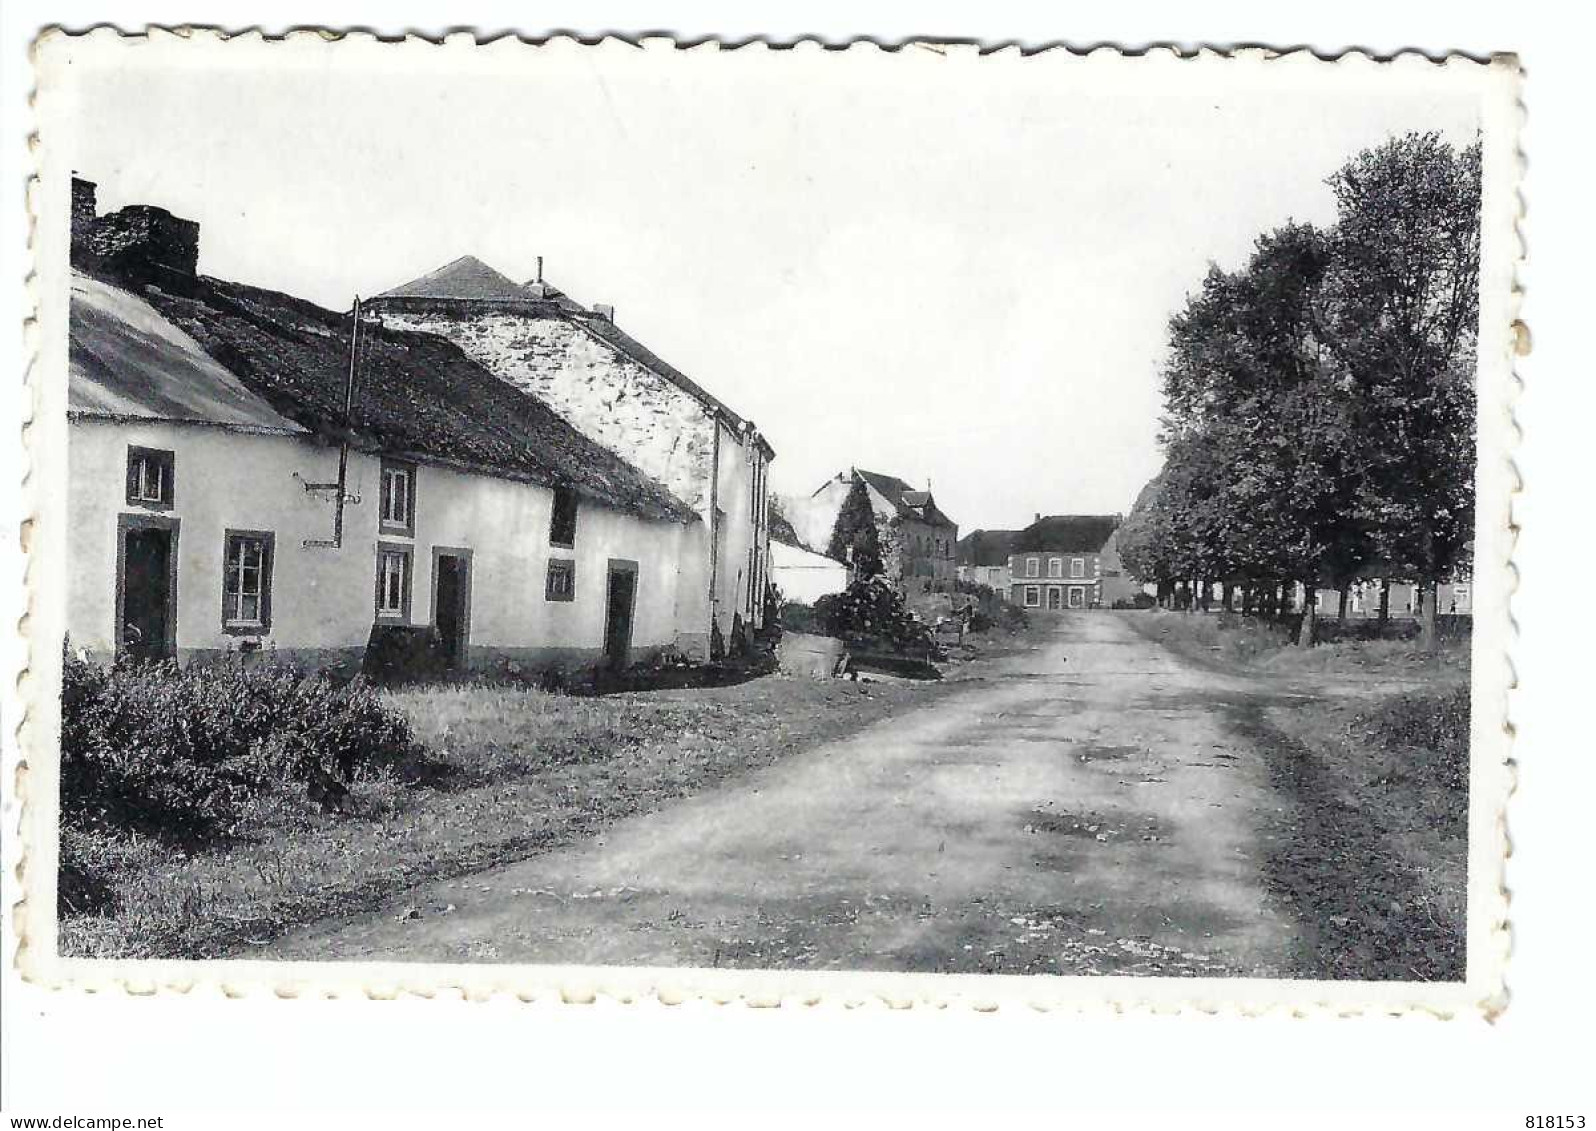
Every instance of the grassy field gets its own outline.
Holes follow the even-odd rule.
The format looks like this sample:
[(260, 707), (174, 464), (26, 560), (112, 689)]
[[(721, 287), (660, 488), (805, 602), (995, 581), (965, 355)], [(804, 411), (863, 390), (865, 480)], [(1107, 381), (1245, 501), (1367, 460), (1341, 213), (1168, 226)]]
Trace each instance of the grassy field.
[(1192, 662), (1242, 678), (1250, 690), (1226, 707), (1232, 725), (1263, 752), (1282, 807), (1260, 832), (1269, 846), (1265, 880), (1293, 909), (1303, 927), (1299, 969), (1304, 977), (1458, 981), (1464, 976), (1469, 722), (1469, 661), (1466, 640), (1451, 640), (1431, 655), (1404, 641), (1352, 641), (1297, 649), (1276, 627), (1215, 614), (1125, 613), (1138, 631)]
[(356, 781), (351, 814), (323, 814), (296, 786), (261, 797), (231, 841), (187, 853), (137, 836), (77, 846), (106, 882), (94, 913), (62, 915), (60, 945), (64, 954), (98, 957), (239, 957), (296, 924), (379, 907), (416, 883), (473, 872), (579, 839), (628, 816), (646, 811), (953, 691), (953, 684), (819, 682), (769, 675), (736, 684), (688, 691), (645, 691), (586, 698), (508, 686), (452, 685), (391, 692), (384, 697), (410, 720), (418, 740), (417, 756), (400, 767)]

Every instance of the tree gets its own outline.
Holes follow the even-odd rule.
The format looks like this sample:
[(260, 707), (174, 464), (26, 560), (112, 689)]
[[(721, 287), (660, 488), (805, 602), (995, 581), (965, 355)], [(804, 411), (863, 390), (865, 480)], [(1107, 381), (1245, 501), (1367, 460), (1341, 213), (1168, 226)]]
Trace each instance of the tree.
[(1480, 237), (1481, 148), (1478, 142), (1457, 152), (1436, 133), (1409, 134), (1359, 154), (1328, 179), (1337, 201), (1338, 218), (1333, 240), (1333, 267), (1322, 286), (1317, 319), (1319, 333), (1344, 367), (1359, 408), (1356, 428), (1367, 459), (1357, 510), (1382, 561), (1419, 578), (1423, 591), (1421, 642), (1429, 649), (1435, 644), (1435, 591), (1439, 581), (1467, 568), (1473, 538), (1474, 388)]
[(854, 576), (868, 578), (882, 575), (885, 569), (881, 551), (880, 538), (868, 490), (862, 480), (856, 478), (839, 512), (826, 553), (835, 560), (848, 562), (853, 568)]

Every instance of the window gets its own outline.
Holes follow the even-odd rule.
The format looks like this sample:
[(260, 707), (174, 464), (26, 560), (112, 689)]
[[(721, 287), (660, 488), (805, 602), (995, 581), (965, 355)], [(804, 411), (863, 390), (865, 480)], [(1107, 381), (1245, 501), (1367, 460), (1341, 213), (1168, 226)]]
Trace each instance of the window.
[(1085, 564), (1084, 559), (1076, 557), (1071, 560), (1071, 569), (1070, 574), (1071, 578), (1084, 578), (1085, 574)]
[(554, 488), (553, 509), (549, 539), (551, 545), (569, 549), (574, 547), (577, 522), (577, 495), (570, 487), (558, 486)]
[(545, 594), (546, 601), (574, 602), (575, 590), (575, 562), (568, 559), (551, 559), (548, 564)]
[(224, 633), (255, 634), (270, 630), (271, 578), (274, 536), (270, 532), (228, 530), (225, 537), (223, 578), (222, 617)]
[(1048, 559), (1048, 576), (1054, 578), (1059, 578), (1063, 576), (1062, 567), (1062, 559), (1055, 557)]
[(127, 483), (127, 504), (162, 509), (172, 508), (174, 497), (174, 454), (170, 451), (130, 446), (128, 450)]
[(380, 526), (383, 531), (414, 536), (416, 468), (412, 465), (384, 458), (381, 462)]
[(1035, 578), (1039, 576), (1039, 558), (1033, 556), (1026, 559), (1026, 576), (1029, 578)]
[(410, 616), (411, 568), (412, 551), (409, 546), (379, 543), (376, 582), (376, 615), (379, 619), (408, 621)]
[(1040, 592), (1040, 587), (1036, 586), (1026, 586), (1024, 592), (1024, 602), (1026, 607), (1039, 607), (1041, 603)]

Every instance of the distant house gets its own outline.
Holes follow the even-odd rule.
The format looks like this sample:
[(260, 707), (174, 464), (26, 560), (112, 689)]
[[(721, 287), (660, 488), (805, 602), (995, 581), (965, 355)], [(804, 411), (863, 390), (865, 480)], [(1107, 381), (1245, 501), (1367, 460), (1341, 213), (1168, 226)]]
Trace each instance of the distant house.
[[(782, 500), (772, 493), (768, 505), (770, 536), (770, 576), (785, 601), (811, 605), (821, 597), (846, 590), (851, 578), (851, 570), (846, 563), (816, 551), (797, 530), (786, 512), (795, 506), (790, 500)], [(800, 505), (796, 510), (805, 513)]]
[(956, 575), (958, 579), (969, 583), (985, 585), (1008, 597), (1012, 584), (1010, 556), (1020, 531), (1008, 530), (976, 530), (960, 539), (956, 545)]
[(930, 490), (918, 490), (896, 477), (852, 468), (821, 485), (811, 496), (810, 507), (817, 514), (830, 517), (827, 552), (857, 565), (864, 555), (875, 555), (883, 576), (906, 591), (924, 591), (951, 587), (954, 578), (958, 525), (938, 508)]
[[(1379, 617), (1381, 578), (1367, 577), (1354, 582), (1348, 592), (1347, 617), (1361, 619)], [(1389, 583), (1387, 613), (1392, 618), (1418, 618), (1421, 614), (1421, 587), (1410, 581), (1393, 579)], [(1440, 615), (1472, 615), (1472, 584), (1464, 578), (1437, 585), (1436, 611)], [(1320, 617), (1337, 617), (1340, 612), (1340, 591), (1330, 588), (1320, 588), (1315, 591), (1316, 611)], [(1296, 599), (1301, 602), (1301, 593), (1298, 585)]]
[(1016, 536), (1009, 558), (1011, 601), (1025, 608), (1048, 611), (1063, 611), (1111, 606), (1114, 602), (1132, 599), (1140, 587), (1127, 575), (1117, 550), (1117, 532), (1122, 521), (1121, 515), (1038, 515), (1036, 521)]
[[(267, 651), (316, 667), (358, 667), (378, 641), (418, 641), (446, 667), (505, 669), (623, 664), (702, 641), (708, 631), (705, 518), (666, 485), (574, 427), (540, 397), (511, 386), (443, 337), (357, 320), (289, 296), (197, 275), (199, 226), (143, 206), (98, 218), (92, 183), (75, 181), (69, 351), (68, 626), (73, 646), (96, 657), (194, 658)], [(743, 531), (756, 526), (755, 505), (745, 492), (726, 501), (744, 510)], [(742, 482), (769, 457), (763, 452), (720, 484)]]
[(768, 529), (768, 471), (775, 452), (754, 425), (618, 327), (612, 305), (582, 306), (539, 277), (521, 285), (469, 255), (371, 300), (374, 316), (388, 327), (434, 334), (450, 341), (508, 385), (550, 406), (580, 433), (613, 452), (657, 482), (701, 520), (688, 536), (692, 546), (680, 559), (678, 618), (684, 626), (683, 650), (704, 657), (729, 640), (738, 625), (758, 627), (762, 621), (765, 583), (769, 578)]

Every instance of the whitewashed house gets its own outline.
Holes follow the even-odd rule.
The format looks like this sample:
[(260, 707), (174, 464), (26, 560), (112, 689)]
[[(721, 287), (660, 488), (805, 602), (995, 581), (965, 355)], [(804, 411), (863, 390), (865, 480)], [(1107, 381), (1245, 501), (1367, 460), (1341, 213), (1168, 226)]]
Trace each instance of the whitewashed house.
[(264, 650), (317, 666), (357, 667), (381, 644), (426, 651), (433, 661), (452, 667), (529, 669), (627, 663), (701, 642), (706, 633), (703, 518), (662, 483), (575, 429), (538, 397), (511, 387), (440, 337), (388, 328), (276, 293), (196, 275), (198, 226), (147, 207), (96, 217), (92, 185), (76, 181), (70, 330), (68, 627), (73, 647), (101, 658), (122, 654), (183, 659)]
[(769, 544), (771, 575), (784, 600), (810, 605), (823, 596), (844, 592), (850, 581), (852, 572), (846, 564), (808, 549), (794, 542), (772, 537)]
[(701, 521), (687, 531), (692, 546), (682, 554), (676, 613), (684, 651), (702, 658), (728, 646), (736, 632), (762, 626), (766, 585), (769, 579), (768, 470), (775, 453), (754, 425), (617, 327), (613, 306), (583, 307), (540, 278), (520, 285), (475, 258), (466, 257), (372, 299), (372, 314), (386, 326), (445, 337), (509, 386), (548, 404), (582, 434), (617, 453), (660, 483)]

